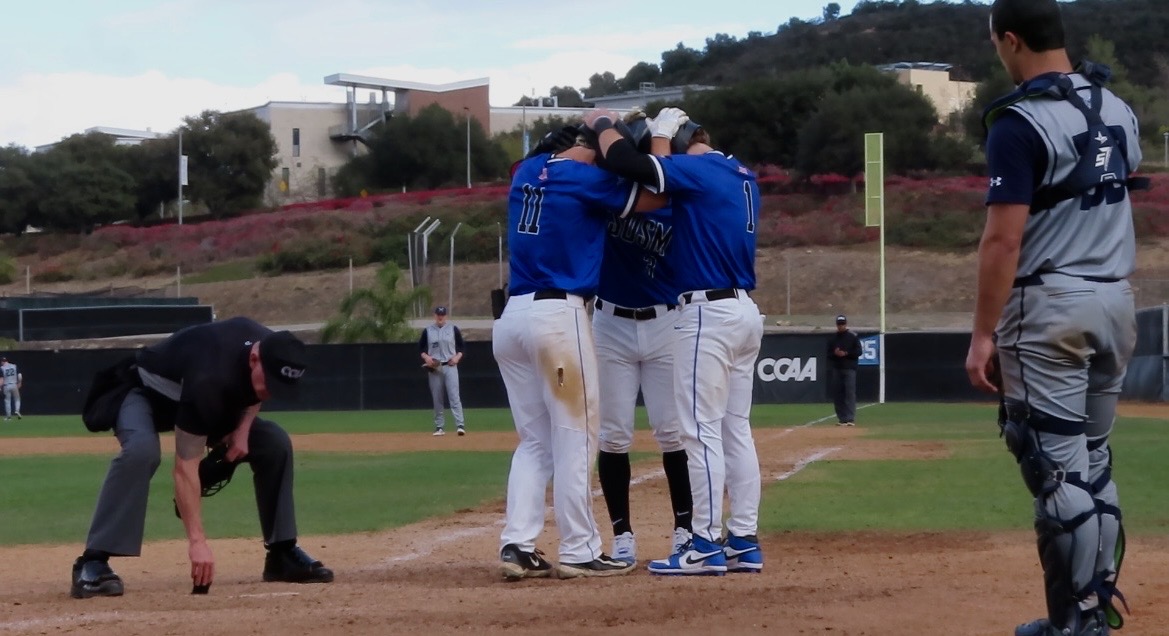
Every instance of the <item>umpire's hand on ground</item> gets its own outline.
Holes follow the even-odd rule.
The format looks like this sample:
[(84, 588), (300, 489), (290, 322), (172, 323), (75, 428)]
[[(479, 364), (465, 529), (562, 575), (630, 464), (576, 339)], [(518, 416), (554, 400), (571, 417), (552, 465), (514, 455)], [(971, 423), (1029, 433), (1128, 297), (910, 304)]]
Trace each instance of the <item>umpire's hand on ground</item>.
[(214, 556), (205, 539), (190, 541), (188, 552), (191, 565), (191, 575), (194, 585), (198, 586), (209, 585), (213, 582), (214, 574)]
[(656, 117), (651, 118), (647, 121), (647, 125), (652, 137), (658, 137), (668, 139), (672, 139), (683, 125), (689, 121), (688, 115), (682, 109), (671, 107), (661, 109)]
[(992, 337), (988, 335), (984, 336), (976, 335), (972, 337), (965, 365), (967, 373), (972, 385), (976, 388), (991, 393), (998, 393), (998, 388), (992, 380), (994, 360), (997, 354), (996, 347)]

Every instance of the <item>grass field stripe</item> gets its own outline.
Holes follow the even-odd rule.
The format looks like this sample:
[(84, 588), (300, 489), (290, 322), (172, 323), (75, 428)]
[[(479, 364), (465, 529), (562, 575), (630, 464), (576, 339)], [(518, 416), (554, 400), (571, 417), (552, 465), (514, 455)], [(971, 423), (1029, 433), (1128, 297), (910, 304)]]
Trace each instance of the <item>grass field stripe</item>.
[(839, 450), (840, 446), (824, 449), (818, 450), (807, 456), (797, 461), (791, 469), (775, 477), (775, 481), (785, 481), (799, 472), (807, 466), (826, 457)]

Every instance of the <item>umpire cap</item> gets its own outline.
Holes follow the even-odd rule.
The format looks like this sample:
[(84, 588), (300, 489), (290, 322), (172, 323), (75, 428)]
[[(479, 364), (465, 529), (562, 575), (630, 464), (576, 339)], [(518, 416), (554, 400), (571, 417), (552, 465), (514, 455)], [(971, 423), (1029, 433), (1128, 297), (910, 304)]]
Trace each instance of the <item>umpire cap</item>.
[(289, 331), (280, 331), (268, 334), (261, 339), (259, 345), (259, 352), (265, 378), (266, 388), (272, 397), (287, 400), (297, 398), (300, 381), (306, 369), (305, 344)]

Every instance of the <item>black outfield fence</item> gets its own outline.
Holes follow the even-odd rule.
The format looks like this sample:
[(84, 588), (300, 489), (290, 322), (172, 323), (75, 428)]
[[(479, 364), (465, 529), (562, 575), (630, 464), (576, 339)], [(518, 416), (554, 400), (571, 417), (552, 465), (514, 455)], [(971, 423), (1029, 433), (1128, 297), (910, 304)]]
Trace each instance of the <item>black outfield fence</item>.
[[(265, 410), (346, 410), (430, 408), (430, 395), (415, 343), (308, 346), (310, 359), (301, 399), (294, 403), (270, 403)], [(969, 333), (891, 333), (885, 336), (886, 400), (892, 402), (921, 401), (988, 401), (992, 398), (970, 387), (964, 369)], [(827, 346), (831, 333), (808, 334), (770, 334), (764, 337), (761, 353), (755, 365), (754, 403), (829, 403), (830, 377)], [(20, 351), (8, 354), (26, 378), (22, 393), (25, 414), (78, 414), (93, 372), (133, 352), (129, 349), (92, 350)], [(1140, 312), (1140, 340), (1123, 393), (1127, 399), (1162, 400), (1165, 396), (1165, 331), (1169, 318), (1162, 307)], [(459, 372), (463, 404), (469, 408), (507, 406), (506, 392), (488, 342), (470, 341)], [(860, 333), (865, 349), (857, 377), (858, 402), (873, 402), (879, 398), (878, 336), (871, 333)]]
[(0, 337), (18, 341), (70, 340), (171, 333), (185, 326), (207, 323), (213, 321), (213, 308), (208, 305), (184, 304), (165, 305), (151, 304), (111, 304), (103, 306), (53, 306), (46, 302), (47, 306), (8, 308), (0, 309)]

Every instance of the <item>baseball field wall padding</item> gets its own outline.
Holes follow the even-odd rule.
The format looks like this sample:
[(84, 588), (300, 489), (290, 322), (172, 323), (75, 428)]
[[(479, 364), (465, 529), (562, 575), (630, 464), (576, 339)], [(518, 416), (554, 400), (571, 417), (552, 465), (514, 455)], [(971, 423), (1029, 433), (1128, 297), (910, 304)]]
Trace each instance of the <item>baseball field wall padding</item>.
[[(430, 409), (430, 395), (415, 343), (383, 344), (309, 345), (309, 366), (300, 399), (294, 402), (272, 402), (264, 406), (266, 411), (294, 410), (323, 411), (400, 409)], [(859, 404), (877, 400), (880, 356), (885, 355), (886, 401), (991, 401), (991, 397), (971, 389), (964, 370), (969, 333), (887, 333), (884, 352), (879, 351), (875, 334), (860, 333), (865, 350), (856, 378)], [(826, 353), (830, 332), (807, 334), (770, 334), (765, 337), (755, 367), (754, 399), (757, 404), (828, 403), (831, 371)], [(131, 353), (131, 349), (7, 351), (26, 379), (22, 392), (25, 414), (78, 414), (93, 373)], [(1125, 385), (1124, 398), (1164, 400), (1164, 314), (1158, 309), (1142, 313), (1136, 357)], [(468, 408), (507, 407), (506, 392), (488, 342), (468, 342), (465, 357), (459, 367), (462, 402)]]

